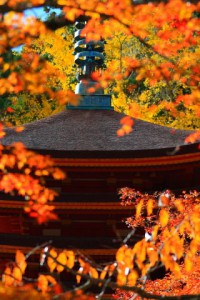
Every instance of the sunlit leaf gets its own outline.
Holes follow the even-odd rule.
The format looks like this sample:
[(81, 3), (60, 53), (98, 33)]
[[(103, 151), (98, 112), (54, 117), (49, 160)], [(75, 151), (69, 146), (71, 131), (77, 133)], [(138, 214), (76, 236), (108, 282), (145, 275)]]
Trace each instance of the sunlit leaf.
[[(61, 252), (56, 259), (57, 263), (57, 267), (56, 268), (58, 272), (62, 272), (64, 270), (64, 266), (67, 264), (67, 260), (65, 252)], [(63, 265), (60, 265), (61, 264)]]
[(99, 276), (98, 272), (95, 268), (91, 267), (90, 268), (89, 273), (91, 277), (92, 277), (97, 279)]
[(18, 283), (22, 281), (22, 272), (19, 267), (14, 267), (12, 274), (14, 278)]
[(154, 200), (153, 199), (149, 199), (147, 203), (147, 215), (150, 216), (152, 214), (154, 206)]
[(6, 267), (3, 274), (2, 278), (2, 282), (7, 286), (9, 286), (13, 285), (14, 281), (14, 276), (13, 278), (12, 273), (10, 267)]
[(41, 274), (40, 276), (39, 274), (38, 281), (38, 289), (41, 290), (42, 293), (46, 293), (48, 289), (48, 280), (46, 276)]
[(134, 270), (133, 270), (129, 273), (128, 278), (127, 285), (132, 286), (134, 286), (135, 285), (138, 278), (138, 273)]
[(165, 209), (161, 209), (160, 213), (159, 214), (159, 220), (162, 227), (164, 227), (168, 224), (169, 218), (169, 214), (167, 210)]
[(136, 219), (139, 218), (140, 215), (143, 207), (143, 200), (139, 200), (141, 201), (137, 204), (136, 209)]
[(75, 255), (74, 251), (69, 250), (65, 250), (65, 254), (67, 259), (66, 266), (71, 269), (72, 268), (74, 267), (75, 261)]
[(21, 272), (23, 275), (27, 266), (26, 259), (24, 255), (21, 251), (17, 250), (16, 252), (16, 256), (15, 259), (16, 263), (21, 271)]
[(51, 249), (49, 253), (52, 257), (48, 257), (47, 260), (47, 264), (50, 270), (50, 272), (53, 272), (55, 269), (57, 265), (56, 260), (55, 260), (57, 256), (57, 252), (53, 249)]

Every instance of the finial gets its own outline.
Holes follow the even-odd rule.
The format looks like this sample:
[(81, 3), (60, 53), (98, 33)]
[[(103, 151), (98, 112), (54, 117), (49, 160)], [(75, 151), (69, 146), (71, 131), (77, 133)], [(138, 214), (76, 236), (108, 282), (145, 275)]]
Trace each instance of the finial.
[(75, 28), (76, 28), (74, 40), (75, 42), (75, 62), (78, 66), (77, 80), (80, 82), (76, 85), (75, 94), (86, 95), (99, 95), (104, 94), (103, 88), (100, 87), (98, 82), (94, 81), (92, 78), (92, 73), (99, 70), (99, 71), (103, 68), (104, 62), (104, 54), (103, 56), (104, 48), (104, 41), (101, 40), (97, 41), (87, 41), (86, 36), (85, 37), (81, 35), (82, 29), (86, 26), (86, 21), (77, 21), (75, 24)]

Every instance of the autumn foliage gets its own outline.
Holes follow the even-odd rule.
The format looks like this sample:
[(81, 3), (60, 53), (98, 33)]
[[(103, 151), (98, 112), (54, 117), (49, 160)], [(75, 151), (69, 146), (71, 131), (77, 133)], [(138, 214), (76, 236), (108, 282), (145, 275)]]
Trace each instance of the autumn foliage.
[[(17, 94), (23, 91), (33, 94), (45, 94), (63, 104), (67, 102), (75, 103), (78, 99), (71, 90), (55, 89), (55, 84), (49, 79), (55, 75), (55, 70), (44, 57), (35, 52), (20, 54), (17, 60), (11, 55), (11, 48), (24, 44), (28, 47), (32, 47), (34, 39), (48, 34), (52, 30), (57, 29), (66, 25), (73, 24), (76, 19), (85, 16), (89, 21), (81, 34), (86, 34), (88, 40), (103, 38), (108, 41), (113, 38), (116, 32), (122, 34), (121, 42), (128, 43), (127, 49), (136, 49), (122, 54), (123, 43), (120, 54), (115, 55), (119, 60), (112, 59), (107, 65), (107, 70), (99, 74), (93, 73), (94, 78), (99, 81), (103, 88), (107, 88), (113, 80), (117, 80), (117, 85), (125, 85), (126, 94), (122, 92), (124, 88), (119, 88), (117, 102), (126, 101), (127, 92), (131, 93), (134, 103), (129, 100), (124, 104), (130, 115), (134, 117), (152, 118), (156, 122), (163, 120), (170, 124), (178, 125), (175, 121), (176, 117), (181, 123), (181, 118), (186, 117), (194, 120), (186, 126), (192, 128), (198, 126), (199, 110), (199, 34), (200, 31), (199, 12), (200, 7), (198, 1), (189, 2), (178, 0), (149, 2), (145, 1), (120, 1), (116, 0), (98, 1), (67, 0), (49, 1), (0, 1), (2, 9), (1, 35), (0, 62), (1, 68), (0, 95), (11, 94)], [(45, 7), (59, 8), (62, 13), (58, 16), (51, 17), (43, 22), (34, 17), (24, 17), (23, 13), (26, 8), (47, 6)], [(142, 84), (146, 85), (145, 91), (138, 93)], [(151, 103), (158, 94), (159, 102)], [(136, 100), (141, 97), (141, 101)], [(140, 102), (137, 106), (135, 102)], [(118, 106), (116, 102), (116, 110)]]
[(65, 174), (61, 170), (54, 166), (53, 160), (50, 157), (37, 154), (32, 151), (26, 149), (23, 144), (17, 143), (8, 147), (0, 146), (0, 191), (6, 193), (13, 195), (17, 194), (25, 199), (25, 204), (24, 211), (32, 217), (37, 219), (38, 223), (42, 223), (52, 219), (56, 219), (56, 215), (53, 213), (54, 207), (52, 203), (57, 194), (54, 190), (46, 188), (44, 184), (44, 178), (51, 175), (56, 180), (65, 178)]
[[(122, 246), (117, 250), (115, 260), (107, 265), (97, 267), (93, 261), (79, 252), (72, 249), (55, 249), (48, 243), (36, 247), (25, 256), (20, 250), (16, 252), (15, 261), (7, 264), (2, 279), (5, 286), (19, 288), (24, 292), (30, 289), (30, 293), (39, 291), (49, 299), (55, 296), (63, 295), (60, 299), (69, 299), (78, 293), (83, 289), (87, 291), (93, 286), (99, 287), (99, 296), (103, 294), (108, 287), (116, 290), (114, 297), (116, 299), (161, 299), (182, 299), (180, 295), (185, 295), (183, 299), (196, 299), (200, 293), (199, 274), (200, 229), (199, 224), (200, 215), (199, 204), (199, 193), (195, 191), (189, 193), (185, 192), (176, 197), (171, 191), (157, 192), (151, 195), (145, 194), (130, 188), (122, 188), (119, 193), (123, 205), (129, 205), (134, 214), (125, 220), (126, 224), (131, 228), (130, 233), (124, 240)], [(38, 263), (43, 268), (36, 279), (27, 281), (26, 272), (28, 260), (36, 251), (40, 251), (40, 259)], [(70, 292), (65, 287), (59, 276), (64, 272), (70, 275), (76, 288)], [(140, 233), (141, 239), (133, 245), (129, 240), (134, 235)], [(155, 278), (155, 272), (163, 276)], [(91, 293), (87, 299), (94, 299)], [(79, 294), (81, 300), (86, 296)]]
[[(199, 271), (199, 252), (200, 248), (199, 239), (199, 193), (195, 191), (188, 193), (185, 191), (177, 197), (169, 190), (151, 195), (145, 194), (130, 188), (124, 188), (120, 190), (122, 205), (134, 206), (135, 215), (129, 218), (125, 221), (128, 226), (132, 228), (134, 234), (136, 230), (142, 230), (144, 233), (144, 238), (133, 247), (122, 246), (120, 254), (123, 262), (130, 251), (132, 259), (127, 262), (128, 269), (134, 265), (137, 271), (135, 277), (135, 281), (139, 279), (141, 286), (144, 285), (146, 291), (162, 295), (178, 295), (192, 293), (191, 285), (194, 284), (193, 279), (197, 278), (197, 283), (195, 286), (195, 292), (199, 293), (198, 273)], [(151, 281), (151, 273), (160, 268), (165, 267), (165, 277), (161, 280)], [(192, 273), (194, 276), (189, 277)]]
[[(48, 59), (33, 49), (36, 39), (48, 34), (53, 30), (74, 23), (77, 18), (86, 17), (87, 23), (82, 33), (87, 36), (87, 40), (113, 39), (113, 32), (119, 32), (128, 39), (133, 37), (135, 41), (147, 50), (145, 55), (133, 51), (128, 57), (119, 57), (119, 64), (108, 59), (108, 67), (100, 74), (99, 72), (92, 75), (105, 89), (115, 87), (116, 81), (129, 93), (140, 90), (144, 83), (149, 89), (149, 93), (140, 93), (140, 102), (149, 101), (155, 94), (155, 90), (165, 86), (171, 93), (171, 102), (168, 95), (159, 100), (163, 110), (169, 112), (174, 117), (184, 117), (184, 111), (179, 112), (182, 106), (189, 108), (199, 117), (200, 91), (200, 70), (199, 66), (200, 40), (200, 5), (198, 1), (189, 2), (178, 0), (149, 2), (109, 0), (105, 1), (67, 0), (48, 1), (44, 0), (0, 0), (0, 98), (6, 101), (10, 97), (16, 99), (21, 92), (36, 96), (39, 94), (50, 99), (55, 99), (61, 104), (77, 102), (78, 98), (70, 88), (62, 89), (62, 85), (56, 84), (56, 76), (63, 80), (66, 76), (60, 68), (57, 72)], [(184, 192), (180, 195), (175, 195), (170, 190), (150, 195), (128, 188), (123, 188), (120, 192), (122, 204), (129, 205), (133, 212), (133, 216), (125, 221), (130, 228), (130, 233), (119, 248), (114, 261), (98, 267), (89, 259), (74, 249), (55, 249), (49, 244), (38, 246), (26, 255), (18, 250), (14, 261), (7, 264), (4, 271), (0, 288), (1, 299), (94, 299), (94, 295), (84, 294), (93, 286), (99, 287), (99, 291), (96, 296), (100, 299), (107, 288), (116, 289), (115, 299), (200, 299), (199, 271), (200, 263), (199, 257), (200, 245), (200, 194), (196, 191)], [(8, 147), (0, 146), (0, 192), (17, 194), (25, 199), (25, 212), (42, 223), (56, 218), (52, 202), (56, 195), (55, 191), (46, 188), (42, 180), (50, 175), (55, 179), (63, 179), (64, 175), (53, 163), (52, 159), (27, 150), (22, 144), (18, 143)], [(42, 21), (34, 17), (25, 17), (24, 12), (27, 8), (42, 7), (61, 8), (61, 15)], [(26, 277), (28, 260), (36, 251), (40, 252), (39, 266), (46, 268), (38, 274), (37, 278), (31, 279)], [(118, 132), (119, 137), (132, 131), (133, 121), (129, 116), (121, 120), (121, 128)], [(65, 288), (60, 276), (64, 272), (75, 278), (71, 290)], [(129, 103), (132, 117), (139, 117), (141, 113), (139, 103)], [(26, 50), (17, 56), (13, 55), (12, 48), (26, 44)], [(186, 139), (185, 143), (192, 143), (199, 139), (200, 135), (198, 130)], [(129, 238), (137, 232), (141, 235), (140, 240), (134, 244), (129, 243)], [(163, 279), (152, 279), (152, 273), (162, 269)], [(12, 105), (1, 109), (4, 113), (13, 113)], [(5, 135), (3, 120), (0, 126), (0, 139)], [(156, 106), (147, 104), (148, 111), (155, 112)], [(174, 82), (179, 90), (173, 91)], [(16, 132), (24, 129), (21, 127), (16, 127)]]

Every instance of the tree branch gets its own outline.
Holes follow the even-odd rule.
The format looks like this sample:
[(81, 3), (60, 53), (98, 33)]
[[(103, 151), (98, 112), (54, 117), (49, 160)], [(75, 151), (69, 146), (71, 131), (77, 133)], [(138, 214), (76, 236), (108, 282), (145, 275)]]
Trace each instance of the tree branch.
[(152, 294), (146, 291), (139, 287), (135, 286), (119, 285), (116, 283), (107, 279), (93, 278), (86, 274), (82, 273), (81, 273), (70, 268), (56, 260), (57, 259), (48, 253), (47, 252), (47, 256), (53, 258), (51, 259), (57, 263), (57, 264), (62, 266), (65, 270), (76, 276), (77, 274), (88, 281), (89, 280), (92, 284), (97, 285), (101, 284), (106, 286), (112, 289), (117, 289), (134, 292), (135, 293), (141, 297), (148, 299), (163, 300), (199, 300), (200, 298), (200, 294), (194, 295), (190, 294), (186, 295), (172, 296), (167, 296)]
[(27, 9), (37, 8), (41, 8), (46, 6), (50, 6), (52, 8), (61, 8), (61, 10), (63, 6), (59, 5), (57, 2), (57, 0), (46, 0), (43, 4), (34, 6), (31, 2), (26, 2), (24, 1), (21, 3), (18, 2), (17, 5), (16, 5), (13, 7), (10, 6), (6, 3), (2, 5), (0, 5), (0, 13), (5, 14), (3, 13), (7, 13), (11, 11), (19, 12), (23, 12)]
[(40, 250), (45, 247), (53, 243), (52, 242), (51, 240), (35, 247), (30, 251), (26, 254), (25, 258), (26, 260), (33, 254), (38, 250)]

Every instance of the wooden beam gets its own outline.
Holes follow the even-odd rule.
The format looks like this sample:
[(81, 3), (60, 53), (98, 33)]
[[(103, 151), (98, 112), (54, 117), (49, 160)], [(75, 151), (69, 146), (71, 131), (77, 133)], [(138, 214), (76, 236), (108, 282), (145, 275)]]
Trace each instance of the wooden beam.
[(190, 163), (195, 162), (200, 162), (200, 151), (195, 153), (184, 154), (178, 155), (172, 155), (168, 153), (167, 152), (165, 156), (158, 157), (136, 158), (115, 158), (111, 159), (103, 158), (89, 158), (91, 159), (85, 158), (54, 158), (55, 163), (59, 166), (86, 167), (131, 167), (145, 166), (143, 167), (152, 166), (160, 166), (173, 165)]

